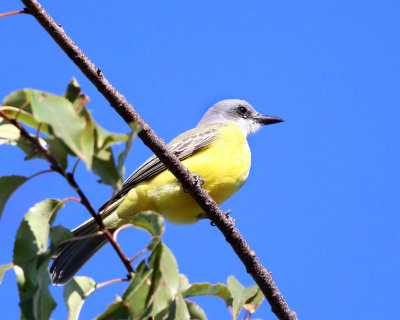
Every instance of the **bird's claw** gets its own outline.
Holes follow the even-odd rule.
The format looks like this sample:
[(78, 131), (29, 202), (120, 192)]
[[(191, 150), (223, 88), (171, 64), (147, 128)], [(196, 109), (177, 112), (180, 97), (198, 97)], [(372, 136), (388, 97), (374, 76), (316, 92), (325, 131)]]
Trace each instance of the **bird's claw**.
[[(233, 227), (235, 226), (236, 222), (236, 220), (230, 216), (231, 212), (231, 209), (228, 210), (224, 213), (226, 218), (228, 219), (232, 226)], [(215, 226), (215, 223), (211, 221), (210, 224), (211, 226)]]
[(200, 175), (198, 174), (193, 174), (194, 180), (195, 178), (195, 183), (196, 187), (200, 187), (204, 185), (205, 181), (205, 178), (200, 178)]
[[(193, 174), (193, 176), (195, 180), (195, 187), (198, 188), (204, 185), (205, 181), (205, 178), (200, 178), (200, 175), (198, 174)], [(183, 188), (183, 190), (185, 193), (189, 193), (189, 191), (187, 189)]]

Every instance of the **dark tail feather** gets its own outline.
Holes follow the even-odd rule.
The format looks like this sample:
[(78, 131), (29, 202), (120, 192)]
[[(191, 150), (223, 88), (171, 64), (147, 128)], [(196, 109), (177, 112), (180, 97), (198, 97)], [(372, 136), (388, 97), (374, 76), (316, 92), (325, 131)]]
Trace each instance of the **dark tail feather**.
[[(55, 256), (49, 272), (52, 274), (52, 280), (54, 284), (61, 285), (66, 283), (102, 246), (106, 244), (107, 239), (103, 234), (85, 239), (68, 242), (60, 248)], [(97, 223), (92, 219), (84, 224), (73, 230), (74, 236), (81, 236), (88, 235), (97, 231)]]

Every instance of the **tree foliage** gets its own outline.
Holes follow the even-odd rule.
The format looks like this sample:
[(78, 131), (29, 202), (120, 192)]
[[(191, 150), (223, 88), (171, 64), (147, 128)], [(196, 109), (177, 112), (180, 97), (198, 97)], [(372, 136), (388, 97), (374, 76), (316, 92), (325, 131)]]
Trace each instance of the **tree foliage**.
[[(76, 80), (71, 80), (64, 95), (60, 96), (37, 90), (24, 89), (13, 92), (4, 99), (0, 109), (0, 144), (17, 146), (25, 153), (25, 160), (40, 159), (49, 163), (49, 170), (34, 174), (30, 177), (16, 175), (0, 177), (0, 217), (9, 198), (17, 188), (40, 173), (55, 171), (67, 178), (74, 175), (76, 165), (80, 160), (95, 175), (100, 183), (110, 186), (115, 190), (121, 186), (125, 173), (124, 162), (137, 132), (140, 128), (133, 127), (131, 134), (119, 134), (107, 131), (96, 123), (86, 105), (89, 99), (82, 91)], [(161, 240), (165, 228), (163, 219), (160, 215), (150, 212), (143, 212), (135, 217), (131, 222), (134, 227), (147, 231), (150, 237), (149, 244), (140, 252), (149, 251), (148, 258), (132, 259), (136, 274), (130, 279), (118, 279), (100, 283), (88, 277), (77, 276), (65, 285), (63, 297), (69, 313), (68, 319), (78, 319), (86, 298), (96, 290), (117, 281), (130, 281), (127, 289), (103, 311), (99, 310), (98, 319), (207, 319), (204, 310), (189, 298), (207, 295), (223, 299), (233, 318), (237, 319), (241, 310), (245, 310), (245, 317), (251, 317), (264, 298), (257, 285), (246, 288), (233, 276), (228, 278), (227, 284), (196, 283), (190, 284), (186, 276), (179, 273), (178, 265), (173, 254)], [(56, 215), (68, 199), (45, 199), (31, 207), (24, 217), (15, 236), (12, 263), (6, 261), (0, 267), (0, 283), (5, 272), (10, 269), (14, 269), (18, 286), (22, 319), (49, 319), (57, 304), (51, 296), (49, 288), (51, 282), (48, 270), (49, 263), (59, 244), (72, 241), (72, 233), (63, 227), (53, 225)], [(119, 155), (115, 157), (112, 147), (125, 142), (125, 147)], [(76, 187), (70, 189), (73, 196)]]

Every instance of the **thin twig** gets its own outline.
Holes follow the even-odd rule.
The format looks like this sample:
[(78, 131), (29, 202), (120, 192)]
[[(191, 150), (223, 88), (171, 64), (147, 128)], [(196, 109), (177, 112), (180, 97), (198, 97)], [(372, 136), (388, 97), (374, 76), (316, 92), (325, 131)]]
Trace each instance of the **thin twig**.
[(51, 168), (55, 171), (64, 175), (65, 174), (62, 168), (50, 153), (48, 149), (43, 146), (37, 139), (29, 134), (25, 129), (16, 119), (12, 118), (5, 113), (4, 111), (0, 110), (0, 116), (2, 117), (13, 125), (18, 129), (19, 129), (21, 135), (25, 138), (30, 141), (33, 146), (46, 157), (47, 161), (51, 163)]
[(120, 232), (125, 229), (129, 227), (134, 227), (134, 225), (132, 224), (125, 224), (121, 226), (116, 229), (113, 233), (113, 237), (115, 241), (117, 241), (117, 237)]
[(78, 158), (73, 167), (73, 168), (71, 173), (74, 177), (76, 169), (81, 159), (79, 158)]
[(129, 273), (128, 277), (133, 277), (134, 271), (130, 263), (128, 258), (126, 257), (118, 243), (114, 241), (112, 234), (104, 224), (100, 215), (95, 212), (91, 204), (87, 198), (76, 182), (74, 176), (70, 173), (66, 173), (67, 180), (72, 188), (78, 193), (81, 199), (82, 203), (88, 210), (98, 225), (101, 232), (103, 232), (117, 253), (124, 264)]
[(16, 11), (8, 12), (0, 14), (0, 18), (13, 15), (23, 14), (27, 14), (28, 12), (25, 10), (20, 10)]
[(44, 170), (36, 173), (28, 177), (27, 180), (28, 181), (32, 179), (37, 176), (41, 175), (42, 174), (53, 172), (55, 172), (54, 170), (50, 169), (48, 170)]
[(112, 279), (114, 280), (109, 280), (98, 284), (96, 285), (96, 289), (98, 289), (105, 286), (113, 283), (124, 282), (130, 281), (130, 279)]
[(82, 203), (80, 199), (73, 197), (69, 197), (65, 198), (61, 201), (65, 203), (66, 202), (70, 201), (74, 201), (80, 203)]
[(232, 307), (230, 306), (228, 306), (228, 311), (229, 309), (230, 315), (231, 315), (233, 320), (234, 320), (233, 311)]
[(15, 117), (15, 120), (17, 120), (20, 114), (25, 108), (25, 107), (29, 105), (29, 101), (25, 101), (21, 106), (22, 107), (18, 108), (18, 111)]
[(134, 257), (130, 259), (130, 263), (132, 264), (138, 257), (149, 250), (147, 247), (143, 249), (134, 256)]
[(62, 27), (56, 23), (37, 1), (31, 0), (21, 0), (36, 19), (62, 49), (104, 96), (115, 110), (129, 124), (136, 122), (143, 129), (137, 134), (147, 146), (151, 149), (167, 168), (175, 175), (182, 185), (194, 198), (202, 209), (223, 234), (245, 266), (247, 271), (254, 279), (270, 304), (272, 310), (279, 319), (293, 320), (297, 318), (296, 313), (290, 309), (272, 278), (270, 272), (264, 268), (259, 260), (237, 229), (206, 191), (197, 184), (193, 176), (174, 154), (170, 153), (165, 143), (155, 133), (128, 102), (109, 82), (99, 68), (94, 65), (64, 31)]
[(37, 126), (36, 138), (39, 142), (40, 134), (40, 129), (42, 125), (42, 123), (39, 123), (38, 128)]
[(131, 280), (128, 278), (124, 279), (122, 278), (120, 279), (115, 279), (103, 282), (95, 285), (95, 287), (87, 292), (83, 297), (83, 299), (86, 299), (88, 297), (96, 290), (107, 285), (120, 282), (126, 282)]

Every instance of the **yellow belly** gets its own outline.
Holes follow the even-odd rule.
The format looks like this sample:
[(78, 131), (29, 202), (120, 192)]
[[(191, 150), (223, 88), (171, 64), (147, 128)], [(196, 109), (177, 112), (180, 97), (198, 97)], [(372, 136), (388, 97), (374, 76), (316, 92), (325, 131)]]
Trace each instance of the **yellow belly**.
[[(218, 130), (218, 138), (206, 148), (181, 162), (194, 174), (198, 174), (206, 180), (203, 186), (217, 203), (221, 204), (236, 192), (243, 184), (248, 176), (251, 160), (250, 151), (245, 137), (239, 128), (232, 124), (227, 124)], [(169, 221), (179, 224), (189, 224), (197, 222), (202, 210), (190, 195), (184, 192), (181, 184), (170, 172), (166, 170), (150, 180), (139, 184), (129, 192), (126, 198), (117, 209), (118, 216), (125, 222), (139, 212), (151, 210), (161, 214)]]

